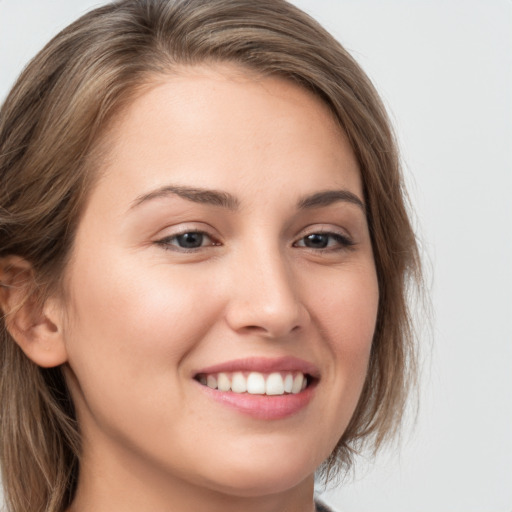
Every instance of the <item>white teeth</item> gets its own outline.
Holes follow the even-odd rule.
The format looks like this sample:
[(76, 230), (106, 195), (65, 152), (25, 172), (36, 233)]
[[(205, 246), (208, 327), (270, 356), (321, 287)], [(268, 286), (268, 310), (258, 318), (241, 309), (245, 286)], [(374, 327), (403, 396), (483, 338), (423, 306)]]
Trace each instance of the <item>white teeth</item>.
[(307, 387), (308, 379), (301, 373), (294, 374), (290, 372), (282, 373), (278, 372), (274, 372), (270, 374), (265, 374), (258, 372), (250, 372), (248, 375), (242, 372), (236, 372), (232, 374), (221, 372), (217, 374), (200, 375), (198, 379), (200, 383), (213, 389), (217, 389), (224, 392), (231, 391), (235, 393), (244, 393), (277, 396), (287, 393), (298, 394)]
[(247, 381), (247, 392), (250, 394), (265, 394), (265, 379), (262, 373), (253, 372), (249, 374)]
[(207, 378), (207, 385), (209, 388), (216, 389), (217, 387), (217, 381), (216, 377), (212, 375), (208, 375)]
[(288, 393), (291, 393), (293, 388), (293, 383), (294, 379), (292, 374), (290, 373), (288, 373), (285, 378), (284, 381), (284, 391)]
[(280, 373), (273, 373), (268, 376), (266, 383), (266, 387), (265, 390), (267, 395), (284, 395), (284, 384), (283, 379)]
[(246, 379), (242, 373), (238, 372), (233, 375), (232, 379), (231, 388), (233, 392), (238, 393), (243, 393), (247, 391), (247, 383)]
[(231, 385), (230, 381), (228, 377), (225, 373), (218, 373), (217, 386), (220, 391), (228, 391), (231, 389)]
[(292, 389), (291, 393), (295, 394), (299, 393), (302, 389), (304, 378), (303, 374), (299, 373), (294, 377)]

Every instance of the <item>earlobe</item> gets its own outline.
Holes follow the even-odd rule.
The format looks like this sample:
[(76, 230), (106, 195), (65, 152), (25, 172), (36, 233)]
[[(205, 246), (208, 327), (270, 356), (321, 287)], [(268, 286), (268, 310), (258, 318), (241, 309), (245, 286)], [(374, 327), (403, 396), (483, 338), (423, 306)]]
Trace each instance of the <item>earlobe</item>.
[(29, 359), (41, 367), (54, 367), (64, 363), (67, 359), (62, 329), (61, 313), (55, 299), (49, 298), (42, 303), (38, 300), (35, 290), (35, 275), (32, 265), (24, 259), (16, 256), (10, 256), (0, 259), (0, 306), (7, 330)]

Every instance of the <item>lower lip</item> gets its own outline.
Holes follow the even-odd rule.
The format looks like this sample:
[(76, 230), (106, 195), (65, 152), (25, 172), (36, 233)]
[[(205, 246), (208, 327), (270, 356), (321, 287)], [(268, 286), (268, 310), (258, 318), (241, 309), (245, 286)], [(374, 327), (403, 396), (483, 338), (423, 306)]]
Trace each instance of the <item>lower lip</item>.
[(276, 420), (286, 418), (298, 413), (306, 407), (312, 399), (316, 386), (314, 382), (304, 390), (297, 394), (275, 395), (261, 395), (245, 393), (241, 393), (225, 392), (213, 389), (198, 383), (198, 384), (206, 395), (218, 402), (241, 413), (257, 419), (268, 420)]

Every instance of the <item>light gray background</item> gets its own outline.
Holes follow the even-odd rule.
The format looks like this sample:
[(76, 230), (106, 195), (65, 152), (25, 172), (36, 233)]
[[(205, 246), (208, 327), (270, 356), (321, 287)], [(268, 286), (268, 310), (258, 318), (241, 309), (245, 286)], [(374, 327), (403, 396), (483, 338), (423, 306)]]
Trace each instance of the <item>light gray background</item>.
[[(407, 179), (418, 219), (417, 223), (426, 259), (434, 309), (432, 354), (422, 382), (422, 409), (415, 432), (406, 435), (401, 451), (381, 455), (374, 464), (360, 461), (354, 478), (326, 495), (327, 500), (344, 512), (512, 512), (512, 1), (506, 0), (297, 0), (293, 1), (318, 19), (348, 48), (372, 78), (390, 110), (400, 139)], [(51, 36), (89, 8), (102, 2), (87, 0), (0, 0), (0, 99), (4, 98), (21, 68)], [(430, 338), (424, 334), (421, 343), (427, 347)]]

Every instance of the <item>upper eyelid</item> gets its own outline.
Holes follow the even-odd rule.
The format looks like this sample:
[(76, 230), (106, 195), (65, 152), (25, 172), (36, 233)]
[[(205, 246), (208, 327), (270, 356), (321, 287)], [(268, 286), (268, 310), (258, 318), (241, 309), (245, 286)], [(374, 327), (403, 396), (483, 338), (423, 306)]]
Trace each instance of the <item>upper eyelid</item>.
[[(158, 230), (158, 231), (153, 238), (157, 240), (160, 239), (170, 238), (182, 235), (188, 233), (201, 233), (206, 235), (212, 238), (219, 238), (219, 235), (216, 235), (217, 231), (207, 225), (203, 223), (198, 223), (193, 222), (189, 223), (182, 223), (174, 226), (170, 225)], [(186, 225), (183, 227), (179, 227), (183, 224)], [(196, 224), (200, 224), (199, 226)], [(164, 233), (163, 235), (160, 233)]]
[(311, 234), (319, 233), (324, 234), (329, 234), (342, 236), (346, 238), (353, 239), (351, 233), (346, 229), (339, 226), (328, 225), (324, 224), (312, 224), (302, 229), (297, 233), (296, 238), (298, 239), (302, 238)]
[(317, 234), (323, 235), (330, 236), (334, 238), (338, 238), (343, 239), (344, 242), (348, 245), (355, 245), (355, 243), (350, 236), (343, 234), (335, 232), (323, 231), (312, 231), (312, 232), (304, 235), (297, 238), (294, 244), (305, 239), (309, 236)]
[(162, 237), (163, 238), (171, 238), (183, 235), (189, 233), (196, 233), (203, 234), (208, 236), (213, 237), (207, 230), (201, 229), (188, 228), (186, 229), (180, 230), (169, 234)]
[[(339, 248), (347, 249), (352, 248), (358, 244), (352, 235), (348, 230), (336, 225), (319, 223), (321, 224), (313, 224), (304, 228), (298, 233), (293, 242), (293, 246), (301, 248), (305, 246), (297, 244), (311, 235), (318, 234), (340, 238), (337, 241)], [(329, 247), (314, 249), (312, 250), (323, 252), (329, 251), (329, 249), (334, 249), (334, 247)]]
[(214, 242), (218, 239), (213, 235), (207, 231), (203, 230), (195, 229), (186, 229), (181, 231), (180, 231), (163, 236), (157, 238), (157, 242), (176, 238), (183, 235), (191, 233), (201, 234), (201, 235), (205, 236)]
[[(153, 243), (154, 245), (159, 246), (166, 251), (171, 251), (176, 254), (200, 254), (207, 250), (217, 246), (221, 246), (223, 244), (204, 230), (196, 230), (188, 229), (180, 232), (169, 234), (169, 235), (157, 238)], [(204, 244), (197, 247), (181, 247), (177, 242), (177, 238), (188, 233), (198, 233), (208, 238), (207, 243)]]
[[(216, 242), (222, 242), (222, 237), (217, 230), (201, 222), (191, 222), (189, 226), (187, 222), (182, 228), (180, 225), (168, 226), (158, 231), (160, 233), (164, 232), (166, 234), (156, 234), (153, 238), (156, 242), (167, 239), (173, 238), (188, 233), (200, 233), (207, 236)], [(299, 230), (293, 237), (293, 243), (312, 234), (319, 234), (339, 236), (353, 242), (354, 240), (353, 236), (347, 229), (340, 226), (319, 223), (306, 226)]]

